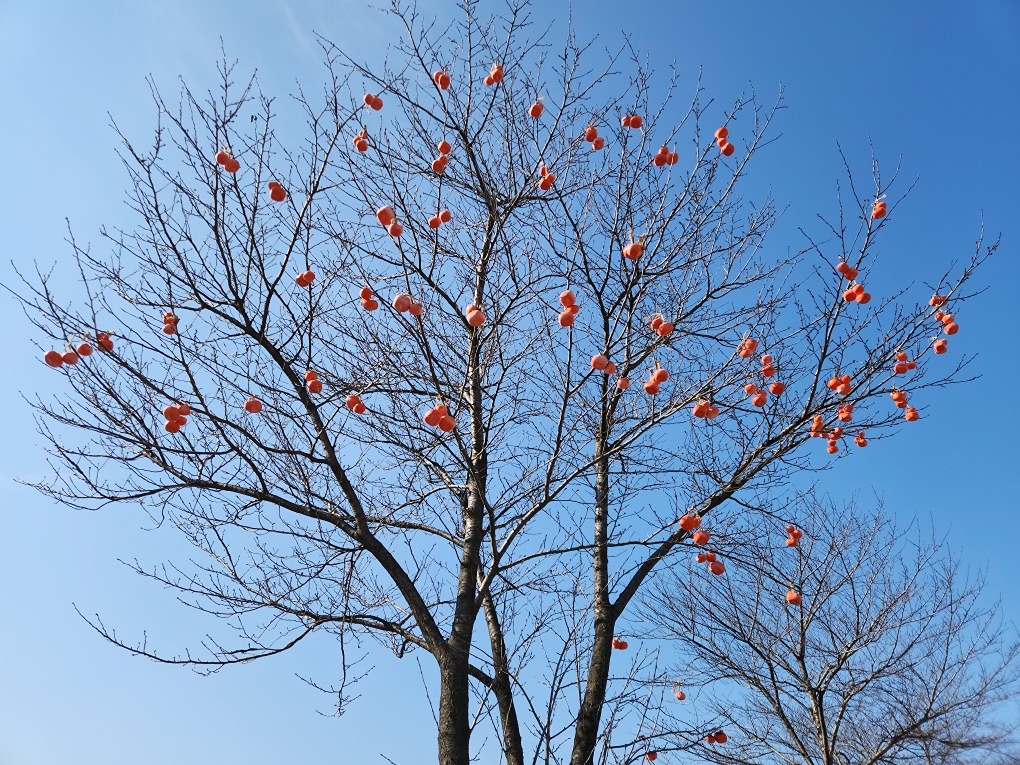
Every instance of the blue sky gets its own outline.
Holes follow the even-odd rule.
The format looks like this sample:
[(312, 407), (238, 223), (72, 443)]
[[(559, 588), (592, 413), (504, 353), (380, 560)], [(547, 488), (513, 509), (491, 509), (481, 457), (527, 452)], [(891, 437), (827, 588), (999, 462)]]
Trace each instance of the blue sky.
[[(977, 354), (978, 381), (932, 394), (924, 421), (820, 476), (828, 491), (882, 497), (897, 516), (929, 518), (970, 566), (987, 569), (989, 595), (1001, 595), (1008, 619), (1020, 622), (1020, 591), (1014, 566), (1020, 542), (1015, 476), (1018, 451), (1008, 418), (1018, 377), (1013, 309), (1020, 270), (1017, 265), (1020, 157), (1014, 146), (1020, 127), (1020, 4), (1010, 1), (906, 3), (662, 2), (631, 0), (626, 4), (575, 2), (572, 15), (581, 40), (599, 34), (599, 48), (617, 46), (622, 28), (656, 68), (675, 60), (688, 86), (702, 66), (705, 88), (724, 105), (752, 85), (767, 101), (783, 84), (787, 108), (779, 118), (780, 139), (761, 155), (751, 178), (755, 189), (772, 191), (787, 212), (768, 245), (783, 253), (802, 244), (795, 231), (831, 202), (839, 173), (838, 140), (858, 171), (867, 170), (871, 142), (886, 167), (902, 159), (903, 177), (920, 181), (881, 245), (897, 281), (923, 280), (950, 260), (966, 258), (980, 226), (1004, 234), (1004, 247), (976, 280), (989, 290), (958, 315), (962, 328), (952, 347)], [(0, 298), (2, 342), (9, 361), (0, 368), (0, 383), (8, 406), (0, 456), (0, 592), (4, 605), (0, 644), (0, 764), (22, 765), (208, 762), (256, 764), (303, 758), (409, 762), (431, 756), (434, 735), (417, 665), (382, 653), (370, 657), (375, 673), (350, 713), (339, 719), (328, 716), (331, 701), (295, 678), (295, 672), (328, 681), (337, 665), (335, 648), (324, 640), (286, 656), (205, 677), (131, 657), (101, 641), (76, 615), (72, 603), (162, 647), (181, 648), (203, 636), (208, 625), (116, 561), (136, 558), (149, 563), (190, 554), (181, 539), (149, 527), (147, 517), (125, 506), (87, 514), (56, 506), (14, 481), (44, 475), (50, 469), (20, 392), (53, 393), (58, 382), (37, 360), (32, 329), (7, 297)], [(314, 85), (321, 73), (313, 31), (368, 59), (377, 54), (389, 34), (367, 4), (314, 2), (199, 3), (79, 3), (8, 0), (0, 4), (0, 135), (6, 180), (0, 187), (0, 282), (12, 279), (10, 264), (68, 264), (65, 217), (79, 238), (99, 244), (98, 226), (132, 222), (122, 199), (125, 180), (109, 115), (131, 136), (143, 140), (155, 125), (145, 75), (173, 93), (178, 74), (199, 90), (213, 84), (220, 42), (243, 70), (258, 69), (264, 90), (284, 98), (296, 80)], [(569, 5), (549, 0), (536, 15), (562, 36)], [(420, 9), (442, 16), (457, 12), (452, 3), (430, 1)]]

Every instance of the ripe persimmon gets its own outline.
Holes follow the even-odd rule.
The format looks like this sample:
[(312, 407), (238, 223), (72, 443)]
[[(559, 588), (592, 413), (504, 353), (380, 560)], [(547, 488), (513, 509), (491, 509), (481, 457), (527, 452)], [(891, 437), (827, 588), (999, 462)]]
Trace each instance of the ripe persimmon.
[(645, 392), (649, 395), (656, 395), (660, 390), (659, 384), (652, 381), (649, 381), (644, 383), (643, 387)]
[(591, 365), (592, 369), (600, 371), (605, 369), (609, 362), (608, 358), (602, 354), (597, 354), (591, 357)]
[(392, 300), (392, 307), (398, 312), (402, 313), (408, 311), (412, 302), (410, 296), (404, 293), (397, 293)]
[(262, 403), (254, 396), (252, 396), (244, 402), (244, 410), (249, 413), (256, 414), (262, 411), (263, 407)]
[(662, 337), (666, 337), (670, 335), (674, 329), (674, 324), (668, 321), (663, 320), (657, 327), (655, 331), (658, 335)]
[(529, 107), (528, 113), (532, 118), (536, 119), (540, 118), (544, 108), (543, 104), (537, 100)]
[(781, 395), (787, 389), (784, 383), (776, 381), (770, 384), (769, 389), (770, 393), (775, 396)]
[(767, 397), (768, 395), (766, 391), (760, 389), (751, 399), (751, 404), (756, 407), (764, 407), (767, 402)]
[(76, 353), (80, 356), (85, 357), (89, 356), (93, 352), (93, 348), (88, 342), (83, 342), (78, 344), (75, 348)]
[(595, 140), (591, 142), (593, 151), (598, 151), (603, 149), (605, 145), (605, 140), (602, 136), (598, 136)]
[(700, 516), (686, 513), (679, 519), (679, 525), (682, 530), (687, 531), (692, 531), (696, 529), (700, 526), (701, 522)]
[(625, 258), (632, 260), (636, 260), (644, 254), (645, 248), (643, 242), (639, 240), (640, 241), (633, 241), (623, 247), (622, 253)]
[(697, 545), (701, 546), (707, 544), (710, 539), (710, 534), (706, 529), (698, 528), (691, 536), (692, 541)]
[(398, 238), (402, 235), (403, 231), (403, 226), (399, 223), (395, 222), (390, 224), (387, 228), (387, 232), (390, 236), (394, 238)]
[(800, 593), (792, 589), (786, 593), (785, 599), (788, 603), (795, 606), (802, 604), (802, 597)]
[(652, 372), (651, 377), (652, 381), (657, 383), (661, 383), (666, 382), (669, 378), (669, 374), (667, 370), (661, 368), (657, 368)]
[(376, 212), (376, 217), (379, 223), (384, 226), (388, 226), (396, 220), (396, 216), (392, 206), (386, 205), (379, 208)]
[(439, 213), (439, 218), (442, 223), (447, 223), (451, 221), (452, 217), (452, 213), (447, 209), (442, 209)]
[(560, 326), (565, 328), (573, 325), (574, 321), (574, 314), (569, 311), (564, 311), (559, 314), (558, 318), (558, 322)]
[(57, 368), (63, 365), (63, 356), (59, 351), (51, 350), (44, 354), (44, 362), (52, 367)]
[(735, 151), (735, 147), (732, 143), (726, 142), (720, 147), (721, 154), (728, 157), (733, 155)]
[(280, 185), (278, 184), (270, 188), (269, 193), (270, 199), (276, 202), (281, 202), (285, 200), (287, 196), (287, 191)]
[(940, 355), (946, 353), (948, 349), (948, 341), (944, 338), (939, 338), (934, 341), (933, 345), (933, 349), (934, 353)]
[(620, 377), (616, 382), (616, 387), (621, 390), (625, 390), (629, 387), (630, 383), (629, 378), (625, 377)]

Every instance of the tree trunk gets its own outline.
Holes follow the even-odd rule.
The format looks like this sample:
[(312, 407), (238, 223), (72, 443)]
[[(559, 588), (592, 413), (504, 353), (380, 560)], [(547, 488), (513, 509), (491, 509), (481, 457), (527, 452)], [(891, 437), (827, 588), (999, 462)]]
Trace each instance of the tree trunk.
[(575, 736), (570, 765), (591, 765), (594, 761), (595, 749), (607, 687), (612, 648), (613, 626), (609, 620), (596, 618), (594, 644), (587, 674), (584, 697), (578, 715), (575, 727)]
[(593, 646), (586, 679), (585, 691), (575, 726), (575, 736), (570, 765), (591, 765), (594, 761), (595, 749), (608, 680), (615, 618), (609, 601), (608, 555), (609, 459), (605, 456), (605, 428), (596, 439), (595, 521), (594, 531), (593, 578), (594, 629)]
[(440, 691), (438, 733), (438, 756), (439, 765), (470, 765), (469, 692), (468, 662), (466, 653), (451, 651), (439, 662), (440, 670)]

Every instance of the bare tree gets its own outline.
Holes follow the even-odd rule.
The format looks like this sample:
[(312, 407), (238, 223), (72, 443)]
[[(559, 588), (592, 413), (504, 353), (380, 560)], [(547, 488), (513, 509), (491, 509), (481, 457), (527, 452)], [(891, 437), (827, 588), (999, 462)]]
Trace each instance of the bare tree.
[[(718, 107), (695, 85), (691, 99), (677, 107), (678, 75), (657, 80), (628, 47), (596, 57), (571, 37), (560, 49), (530, 30), (525, 4), (513, 0), (501, 17), (482, 18), (474, 1), (447, 27), (397, 5), (390, 11), (407, 32), (377, 72), (323, 41), (328, 76), (321, 97), (301, 91), (281, 105), (225, 62), (217, 89), (205, 95), (185, 87), (176, 102), (152, 88), (159, 127), (146, 148), (124, 136), (123, 158), (138, 227), (104, 231), (103, 253), (70, 238), (84, 298), (72, 304), (40, 270), (18, 290), (34, 322), (53, 342), (99, 344), (98, 352), (65, 369), (69, 394), (35, 404), (55, 458), (55, 476), (40, 489), (70, 506), (138, 503), (185, 534), (208, 563), (139, 569), (238, 630), (205, 644), (202, 654), (168, 655), (94, 624), (107, 637), (151, 657), (211, 668), (291, 649), (314, 630), (335, 632), (347, 658), (354, 637), (372, 636), (401, 656), (416, 650), (434, 657), (439, 675), (439, 762), (467, 765), (475, 726), (493, 724), (507, 763), (630, 760), (635, 739), (627, 727), (657, 681), (653, 656), (612, 674), (613, 647), (635, 596), (690, 539), (675, 521), (686, 510), (703, 518), (742, 493), (815, 465), (813, 435), (827, 435), (832, 451), (847, 448), (840, 417), (853, 406), (853, 429), (887, 435), (906, 425), (888, 395), (895, 386), (923, 409), (925, 390), (958, 378), (964, 359), (933, 355), (932, 339), (943, 331), (928, 298), (935, 291), (956, 311), (969, 297), (965, 283), (994, 245), (899, 295), (867, 295), (861, 283), (879, 264), (875, 246), (903, 194), (873, 166), (866, 193), (849, 170), (832, 217), (799, 254), (781, 258), (764, 246), (777, 215), (772, 200), (744, 201), (737, 191), (778, 110), (749, 95)], [(907, 353), (916, 370), (895, 376), (896, 352)]]
[[(670, 584), (661, 578), (648, 604), (648, 616), (666, 638), (675, 638), (691, 676), (690, 688), (705, 687), (697, 702), (705, 707), (707, 733), (717, 726), (733, 737), (733, 746), (719, 747), (706, 742), (699, 753), (705, 760), (721, 763), (795, 763), (828, 765), (893, 763), (938, 765), (1016, 761), (1011, 737), (1017, 726), (1005, 704), (1020, 693), (1020, 645), (1012, 628), (1004, 628), (998, 603), (989, 603), (981, 576), (968, 577), (943, 543), (913, 527), (899, 528), (879, 511), (869, 515), (856, 502), (840, 506), (808, 494), (770, 516), (746, 510), (723, 534), (721, 546), (738, 548), (740, 560), (724, 578), (678, 577)], [(679, 587), (691, 597), (670, 597)]]

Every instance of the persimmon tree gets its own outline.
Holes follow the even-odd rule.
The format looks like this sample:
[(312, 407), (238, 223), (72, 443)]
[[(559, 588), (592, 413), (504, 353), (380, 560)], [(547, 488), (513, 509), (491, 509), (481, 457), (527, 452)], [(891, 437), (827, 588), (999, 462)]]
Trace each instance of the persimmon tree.
[[(709, 736), (716, 726), (727, 732), (731, 745), (723, 748), (706, 740), (698, 754), (706, 761), (721, 763), (861, 763), (979, 763), (1016, 761), (1014, 730), (1005, 704), (1020, 693), (1020, 644), (1013, 629), (1004, 625), (998, 605), (988, 600), (980, 575), (969, 575), (942, 542), (913, 528), (900, 528), (880, 510), (868, 513), (855, 503), (840, 505), (810, 494), (779, 507), (767, 507), (732, 518), (722, 550), (732, 545), (741, 562), (728, 577), (676, 576), (672, 582), (660, 578), (647, 601), (648, 632), (680, 647), (689, 692), (704, 688), (697, 698)], [(680, 587), (691, 594), (690, 599), (668, 597)]]
[[(86, 343), (98, 352), (58, 351), (67, 393), (35, 404), (59, 468), (40, 489), (70, 506), (139, 503), (182, 531), (209, 563), (138, 570), (178, 589), (198, 607), (237, 625), (235, 640), (206, 644), (204, 654), (166, 655), (93, 624), (110, 638), (160, 660), (216, 667), (290, 649), (312, 632), (333, 632), (340, 641), (374, 637), (400, 656), (412, 651), (432, 656), (439, 676), (438, 754), (444, 765), (467, 765), (474, 726), (492, 720), (508, 764), (539, 757), (576, 764), (632, 757), (622, 720), (648, 702), (640, 686), (657, 672), (614, 672), (614, 637), (623, 642), (635, 597), (667, 566), (688, 564), (691, 533), (676, 523), (685, 512), (706, 522), (743, 493), (844, 456), (851, 434), (892, 435), (918, 417), (928, 389), (957, 378), (963, 357), (955, 345), (942, 357), (932, 338), (951, 333), (934, 315), (962, 307), (973, 268), (992, 250), (979, 242), (972, 256), (940, 273), (917, 274), (900, 294), (868, 294), (860, 284), (881, 267), (877, 245), (899, 202), (895, 179), (848, 175), (825, 223), (794, 256), (778, 256), (765, 242), (778, 217), (772, 200), (741, 197), (746, 170), (766, 142), (778, 107), (744, 95), (722, 108), (691, 83), (692, 97), (677, 106), (682, 77), (656, 78), (627, 47), (599, 57), (570, 37), (561, 48), (531, 33), (524, 4), (489, 19), (470, 1), (449, 25), (432, 23), (413, 8), (390, 9), (406, 33), (376, 69), (324, 41), (325, 89), (279, 103), (225, 61), (217, 89), (168, 99), (154, 86), (157, 126), (151, 143), (124, 137), (122, 153), (136, 225), (105, 231), (101, 251), (70, 238), (83, 298), (56, 294), (47, 273), (27, 277), (20, 293), (39, 329), (58, 346)], [(907, 353), (910, 370), (895, 374), (896, 353)], [(539, 673), (530, 662), (539, 652), (551, 660)]]

